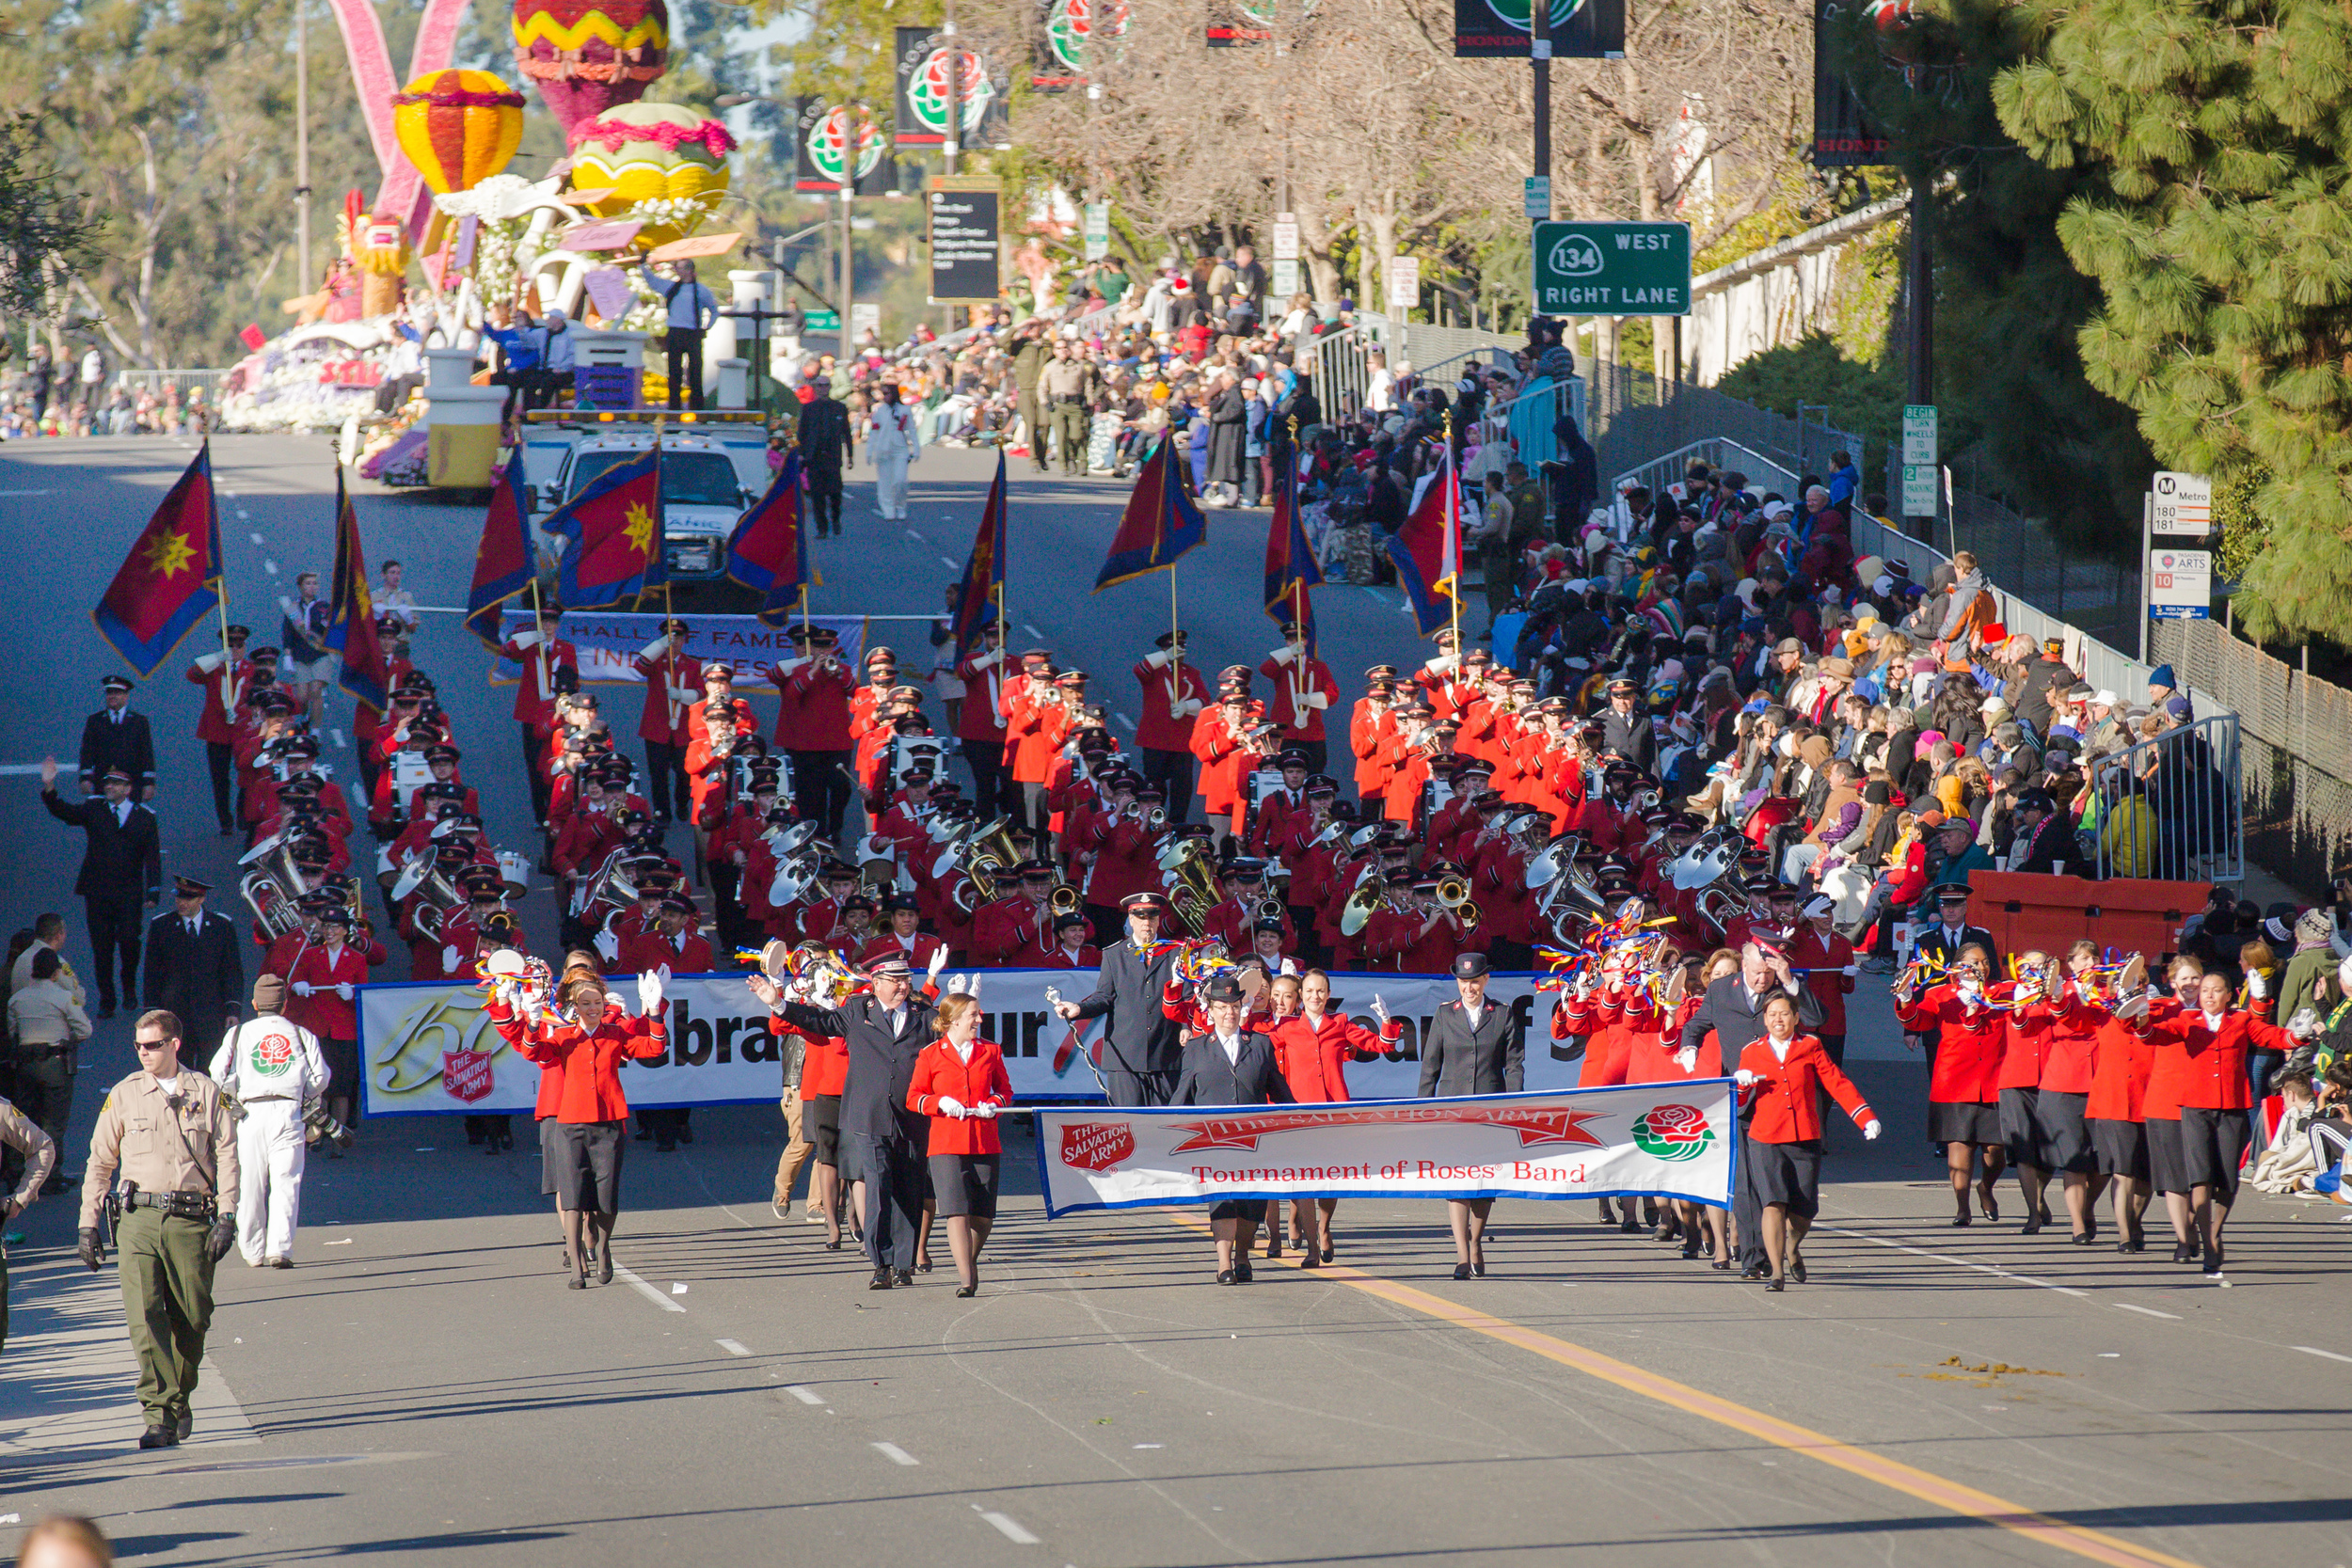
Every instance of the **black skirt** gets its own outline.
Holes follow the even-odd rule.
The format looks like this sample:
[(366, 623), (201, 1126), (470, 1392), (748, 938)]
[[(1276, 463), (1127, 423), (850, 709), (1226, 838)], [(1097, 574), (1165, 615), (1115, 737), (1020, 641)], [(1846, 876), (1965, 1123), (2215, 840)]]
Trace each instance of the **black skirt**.
[(1997, 1146), (2003, 1143), (1999, 1105), (1971, 1101), (1962, 1102), (1931, 1101), (1927, 1134), (1931, 1143), (1943, 1144), (1957, 1142), (1985, 1146)]
[(627, 1144), (625, 1120), (591, 1123), (548, 1122), (554, 1128), (558, 1162), (557, 1196), (570, 1200), (564, 1207), (617, 1214), (620, 1176)]
[(2034, 1115), (2034, 1131), (2043, 1157), (2043, 1169), (2089, 1174), (2097, 1168), (2086, 1117), (2088, 1095), (2047, 1090), (2038, 1092)]
[(1749, 1136), (1742, 1141), (1741, 1161), (1743, 1179), (1756, 1206), (1782, 1205), (1791, 1213), (1810, 1219), (1819, 1214), (1819, 1180), (1824, 1147), (1818, 1139), (1786, 1143), (1760, 1143)]
[(2206, 1185), (2213, 1189), (2214, 1200), (2226, 1206), (2233, 1202), (2239, 1186), (2241, 1167), (2251, 1140), (2250, 1113), (2243, 1109), (2230, 1110), (2183, 1106), (2179, 1122), (2184, 1179), (2188, 1186)]
[(1255, 1224), (1263, 1224), (1267, 1211), (1267, 1199), (1230, 1199), (1221, 1201), (1212, 1207), (1209, 1217), (1213, 1221), (1227, 1219), (1240, 1219)]
[(553, 1196), (559, 1192), (559, 1178), (564, 1163), (559, 1138), (561, 1124), (553, 1116), (540, 1117), (536, 1122), (542, 1158), (542, 1196)]
[(2145, 1123), (2091, 1117), (2087, 1123), (2097, 1171), (2105, 1176), (2128, 1178), (2144, 1185), (2151, 1182), (2150, 1143)]
[(2186, 1194), (2189, 1186), (2185, 1173), (2181, 1121), (2177, 1117), (2169, 1118), (2149, 1116), (2144, 1124), (2151, 1180), (2154, 1192)]
[(1998, 1117), (1999, 1139), (2006, 1147), (2008, 1160), (2011, 1163), (2045, 1169), (2049, 1166), (2036, 1126), (2036, 1105), (2039, 1090), (2029, 1087), (2005, 1087), (1998, 1091)]
[(930, 1177), (938, 1216), (961, 1216), (990, 1219), (995, 1218), (1000, 1171), (1000, 1156), (992, 1154), (934, 1154), (928, 1157)]
[(813, 1147), (813, 1158), (817, 1164), (838, 1167), (840, 1164), (840, 1140), (839, 1120), (841, 1097), (837, 1095), (813, 1095), (805, 1097), (803, 1105), (804, 1135)]

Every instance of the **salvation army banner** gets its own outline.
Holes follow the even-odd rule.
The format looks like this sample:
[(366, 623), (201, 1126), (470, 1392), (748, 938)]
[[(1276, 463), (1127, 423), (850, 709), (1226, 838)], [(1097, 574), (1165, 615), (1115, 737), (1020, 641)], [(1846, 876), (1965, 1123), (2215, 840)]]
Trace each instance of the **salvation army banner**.
[[(358, 1013), (367, 1115), (485, 1114), (532, 1110), (535, 1104), (538, 1069), (505, 1046), (480, 1009), (485, 994), (469, 983), (378, 983), (359, 988)], [(743, 974), (673, 977), (667, 991), (670, 1052), (662, 1058), (625, 1064), (621, 1081), (631, 1104), (683, 1105), (768, 1101), (781, 1092), (781, 1053)], [(1046, 991), (1078, 1002), (1094, 989), (1096, 972), (1027, 970), (981, 973), (982, 1033), (1001, 1046), (1016, 1097), (1025, 1101), (1098, 1100), (1104, 1091), (1091, 1065), (1104, 1022), (1091, 1021), (1076, 1030), (1055, 1015)], [(1368, 1028), (1377, 1026), (1369, 1007), (1375, 991), (1406, 1028), (1397, 1053), (1345, 1068), (1351, 1094), (1369, 1099), (1408, 1099), (1419, 1087), (1419, 1039), (1438, 1006), (1458, 995), (1454, 981), (1444, 975), (1335, 974), (1333, 1005)], [(1494, 975), (1489, 982), (1488, 1001), (1508, 1010), (1526, 1043), (1525, 1084), (1531, 1091), (1573, 1088), (1581, 1064), (1582, 1040), (1551, 1041), (1548, 1023), (1558, 994), (1536, 992), (1533, 974)], [(615, 981), (615, 992), (628, 1001), (634, 985)]]
[(1596, 1198), (1644, 1193), (1728, 1208), (1731, 1198), (1737, 1128), (1730, 1080), (1548, 1093), (1271, 1107), (1039, 1110), (1038, 1150), (1049, 1218), (1077, 1211), (1295, 1196)]
[[(558, 634), (577, 649), (582, 684), (644, 684), (632, 662), (647, 645), (661, 636), (662, 614), (602, 611), (566, 611)], [(775, 663), (796, 657), (786, 627), (770, 627), (752, 615), (696, 615), (684, 616), (690, 630), (683, 655), (702, 661), (723, 660), (734, 666), (738, 693), (766, 682), (768, 670)], [(840, 641), (835, 654), (853, 673), (861, 669), (867, 632), (865, 617), (811, 615), (807, 624), (834, 630)], [(530, 609), (510, 606), (501, 617), (501, 637), (502, 643), (535, 625)], [(516, 684), (521, 678), (520, 663), (501, 657), (494, 665), (490, 678), (493, 685)]]

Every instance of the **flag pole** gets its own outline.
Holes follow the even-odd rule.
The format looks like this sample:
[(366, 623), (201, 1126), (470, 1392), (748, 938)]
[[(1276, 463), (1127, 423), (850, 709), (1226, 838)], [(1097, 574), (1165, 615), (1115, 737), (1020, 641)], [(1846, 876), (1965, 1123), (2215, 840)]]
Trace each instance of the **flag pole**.
[(1462, 558), (1459, 469), (1454, 465), (1453, 421), (1450, 408), (1444, 419), (1446, 467), (1440, 483), (1451, 484), (1453, 495), (1441, 498), (1441, 504), (1447, 508), (1451, 550), (1449, 583), (1448, 588), (1454, 657), (1459, 661), (1461, 655), (1459, 625)]

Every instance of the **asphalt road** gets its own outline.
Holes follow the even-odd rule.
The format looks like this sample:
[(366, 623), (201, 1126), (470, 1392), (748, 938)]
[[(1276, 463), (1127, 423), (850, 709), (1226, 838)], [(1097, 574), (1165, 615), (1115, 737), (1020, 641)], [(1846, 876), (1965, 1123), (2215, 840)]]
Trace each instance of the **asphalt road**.
[[(1486, 1279), (1457, 1284), (1434, 1205), (1348, 1200), (1339, 1212), (1339, 1264), (1315, 1275), (1263, 1262), (1252, 1289), (1213, 1289), (1208, 1243), (1187, 1212), (1043, 1220), (1026, 1138), (1010, 1154), (1008, 1207), (977, 1300), (956, 1301), (947, 1256), (911, 1291), (868, 1294), (858, 1259), (767, 1209), (778, 1118), (745, 1108), (698, 1114), (698, 1143), (667, 1157), (632, 1148), (613, 1287), (567, 1292), (532, 1159), (469, 1148), (453, 1119), (372, 1123), (350, 1159), (312, 1163), (293, 1273), (224, 1267), (195, 1443), (142, 1454), (114, 1282), (72, 1264), (71, 1205), (48, 1199), (22, 1221), (0, 1395), (0, 1549), (45, 1512), (87, 1512), (139, 1562), (268, 1564), (340, 1557), (506, 1562), (1406, 1563), (2341, 1563), (2352, 1560), (2352, 1498), (2340, 1462), (2352, 1373), (2331, 1209), (2247, 1196), (2232, 1228), (2231, 1291), (2161, 1260), (2019, 1237), (2014, 1186), (2001, 1225), (1951, 1230), (1939, 1165), (1919, 1140), (1924, 1089), (1879, 999), (1862, 1001), (1851, 1054), (1891, 1135), (1835, 1143), (1809, 1284), (1774, 1296), (1597, 1226), (1585, 1204), (1501, 1204)], [(164, 440), (112, 439), (0, 450), (0, 538), (21, 568), (0, 576), (1, 825), (8, 926), (64, 906), (79, 845), (38, 810), (30, 765), (71, 747), (112, 658), (85, 614), (188, 451)], [(1098, 670), (1114, 710), (1133, 691), (1124, 670), (1167, 618), (1157, 580), (1088, 595), (1123, 485), (1029, 478), (1015, 459), (1013, 622)], [(966, 546), (989, 465), (978, 453), (933, 451), (916, 467), (911, 523), (885, 526), (853, 487), (849, 539), (820, 544), (819, 612), (929, 613)], [(239, 436), (216, 444), (235, 615), (267, 637), (279, 583), (330, 561), (332, 477), (323, 441)], [(1256, 660), (1274, 641), (1256, 601), (1265, 514), (1219, 512), (1178, 584), (1200, 661)], [(504, 692), (481, 684), (485, 657), (450, 616), (428, 616), (418, 657), (440, 679), (501, 843), (526, 843)], [(164, 676), (137, 695), (158, 728), (168, 863), (226, 877), (231, 847), (211, 832), (191, 689)], [(362, 496), (370, 555), (402, 557), (422, 603), (461, 601), (480, 513), (426, 498)], [(1317, 605), (1342, 682), (1413, 646), (1391, 595), (1330, 588)], [(130, 1066), (126, 1018), (92, 1043), (69, 1156), (78, 1170), (100, 1091)]]

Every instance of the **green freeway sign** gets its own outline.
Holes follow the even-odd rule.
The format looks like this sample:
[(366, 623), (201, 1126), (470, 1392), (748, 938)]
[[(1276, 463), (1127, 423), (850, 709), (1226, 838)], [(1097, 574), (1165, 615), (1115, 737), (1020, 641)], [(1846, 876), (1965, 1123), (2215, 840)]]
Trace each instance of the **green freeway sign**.
[(1535, 224), (1533, 250), (1534, 309), (1542, 313), (1619, 316), (1680, 316), (1689, 314), (1691, 295), (1691, 245), (1687, 223), (1606, 223), (1542, 222)]
[(803, 311), (803, 332), (810, 334), (837, 333), (840, 328), (840, 319), (837, 311), (830, 309), (814, 309)]

